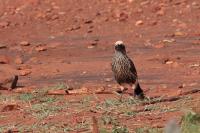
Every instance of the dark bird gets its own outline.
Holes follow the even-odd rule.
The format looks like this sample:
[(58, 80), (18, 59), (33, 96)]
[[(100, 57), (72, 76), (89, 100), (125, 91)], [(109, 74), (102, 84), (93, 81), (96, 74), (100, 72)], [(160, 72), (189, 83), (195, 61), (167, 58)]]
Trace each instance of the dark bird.
[(144, 99), (144, 95), (143, 91), (140, 86), (138, 80), (137, 72), (133, 62), (132, 61), (127, 55), (125, 46), (123, 42), (121, 41), (117, 41), (115, 44), (115, 53), (112, 60), (112, 69), (115, 79), (120, 86), (122, 93), (126, 90), (125, 86), (127, 86), (127, 85), (132, 87), (134, 91), (134, 96), (140, 99)]

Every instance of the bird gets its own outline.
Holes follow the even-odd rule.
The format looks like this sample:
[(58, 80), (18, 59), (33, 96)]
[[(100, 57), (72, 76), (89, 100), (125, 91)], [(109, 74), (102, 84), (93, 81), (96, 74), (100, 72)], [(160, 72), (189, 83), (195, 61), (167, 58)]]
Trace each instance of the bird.
[(121, 91), (122, 93), (127, 90), (126, 86), (132, 86), (130, 87), (134, 90), (133, 92), (133, 96), (139, 99), (144, 99), (144, 93), (141, 87), (140, 86), (138, 79), (137, 72), (135, 66), (133, 62), (128, 56), (126, 50), (125, 43), (124, 45), (123, 41), (116, 41), (115, 44), (114, 48), (115, 52), (113, 57), (112, 60), (111, 67), (112, 65), (112, 71), (114, 75), (114, 77), (117, 82), (120, 86)]

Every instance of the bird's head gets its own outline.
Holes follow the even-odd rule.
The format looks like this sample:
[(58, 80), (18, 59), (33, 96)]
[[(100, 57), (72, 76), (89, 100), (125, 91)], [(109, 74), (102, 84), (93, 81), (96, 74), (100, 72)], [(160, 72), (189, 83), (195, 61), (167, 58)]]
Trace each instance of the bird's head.
[(117, 41), (115, 44), (115, 51), (124, 53), (125, 55), (126, 51), (125, 46), (123, 42), (124, 41)]

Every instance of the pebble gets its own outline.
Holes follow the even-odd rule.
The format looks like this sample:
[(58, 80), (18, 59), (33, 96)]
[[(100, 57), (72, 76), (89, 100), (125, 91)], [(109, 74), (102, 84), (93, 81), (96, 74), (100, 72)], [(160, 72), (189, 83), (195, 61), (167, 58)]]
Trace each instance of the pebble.
[(143, 25), (143, 21), (142, 20), (138, 20), (137, 22), (136, 20), (135, 26)]
[(185, 84), (181, 84), (181, 85), (177, 87), (179, 88), (183, 88), (187, 85)]
[(8, 47), (4, 44), (0, 44), (0, 49), (3, 49)]
[(93, 21), (91, 20), (87, 20), (83, 23), (88, 24), (93, 23)]
[(112, 81), (112, 78), (105, 78), (105, 81), (108, 82)]
[(177, 31), (173, 34), (176, 36), (184, 36), (185, 34), (183, 32)]
[(8, 64), (9, 62), (9, 61), (8, 57), (4, 56), (0, 56), (0, 64)]
[(39, 52), (48, 50), (46, 48), (42, 46), (39, 46), (34, 49)]
[(19, 45), (24, 46), (29, 46), (31, 44), (27, 41), (23, 41), (19, 43), (21, 44)]
[(6, 28), (5, 27), (9, 26), (9, 22), (5, 22), (7, 21), (3, 22), (0, 22), (0, 27)]
[(175, 62), (168, 60), (170, 61), (166, 61), (165, 64), (171, 64)]

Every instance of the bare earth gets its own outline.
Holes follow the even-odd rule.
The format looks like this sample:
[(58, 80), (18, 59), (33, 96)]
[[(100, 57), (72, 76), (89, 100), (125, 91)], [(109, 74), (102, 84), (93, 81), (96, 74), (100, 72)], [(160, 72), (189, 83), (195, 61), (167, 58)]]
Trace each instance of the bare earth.
[[(190, 94), (186, 92), (200, 88), (200, 0), (0, 0), (0, 85), (2, 85), (0, 92), (0, 132), (6, 132), (9, 130), (27, 132), (92, 132), (92, 115), (97, 117), (99, 129), (103, 130), (103, 128), (110, 131), (117, 126), (126, 128), (132, 133), (142, 129), (146, 130), (150, 128), (157, 130), (164, 127), (169, 120), (175, 119), (180, 123), (181, 117), (186, 111), (191, 109), (200, 112), (200, 91)], [(144, 89), (146, 96), (160, 100), (154, 104), (137, 101), (129, 94), (133, 90), (128, 90), (120, 103), (119, 97), (115, 92), (119, 87), (113, 78), (110, 65), (112, 56), (114, 51), (113, 47), (116, 40), (123, 40), (127, 48), (128, 54), (133, 60), (137, 69), (141, 86)], [(11, 84), (6, 82), (15, 75), (19, 75), (18, 88), (11, 91), (5, 89)], [(69, 88), (68, 86), (72, 87), (74, 90), (79, 89), (86, 90), (87, 94), (65, 94), (65, 90)], [(162, 98), (179, 97), (176, 100), (162, 102)], [(47, 95), (49, 90), (58, 93), (62, 95)], [(100, 93), (94, 93), (98, 90), (104, 88), (105, 90)]]

